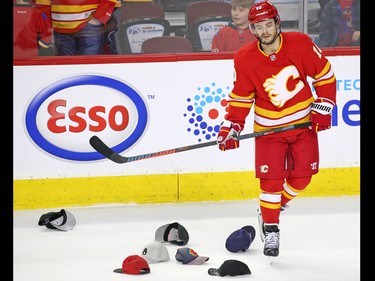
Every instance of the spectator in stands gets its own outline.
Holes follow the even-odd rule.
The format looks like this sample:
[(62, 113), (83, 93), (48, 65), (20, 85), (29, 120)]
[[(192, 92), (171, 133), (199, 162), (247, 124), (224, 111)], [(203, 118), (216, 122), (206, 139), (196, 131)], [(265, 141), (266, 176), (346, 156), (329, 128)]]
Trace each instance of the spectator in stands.
[(256, 40), (249, 27), (248, 15), (250, 10), (250, 7), (254, 4), (255, 0), (232, 0), (231, 3), (232, 7), (231, 12), (232, 22), (218, 31), (213, 38), (211, 52), (236, 51), (243, 46)]
[(36, 0), (36, 2), (50, 17), (54, 32), (54, 38), (57, 55), (94, 55), (101, 54), (103, 50), (105, 25), (110, 19), (117, 3), (117, 0)]
[(354, 0), (352, 6), (352, 13), (353, 11), (352, 18), (354, 30), (353, 37), (352, 36), (353, 41), (352, 45), (360, 45), (360, 0)]
[(314, 42), (320, 47), (347, 46), (360, 45), (360, 0), (331, 0), (325, 4), (320, 16), (319, 36)]
[[(14, 58), (18, 59), (21, 58), (31, 58), (40, 55), (44, 55), (53, 54), (53, 29), (48, 19), (47, 15), (35, 7), (35, 3), (32, 4), (31, 0), (15, 0), (13, 8), (13, 49)], [(48, 52), (43, 53), (44, 50), (52, 50), (49, 54)]]
[(136, 2), (139, 3), (137, 2), (145, 3), (150, 2), (154, 2), (154, 0), (120, 0), (121, 2), (128, 3)]
[(117, 50), (116, 45), (112, 38), (113, 34), (118, 31), (118, 22), (115, 14), (116, 12), (118, 13), (117, 9), (121, 7), (123, 1), (121, 0), (117, 0), (116, 5), (111, 17), (105, 25), (104, 34), (103, 50), (102, 51), (103, 54), (117, 54)]
[(320, 7), (318, 11), (317, 17), (320, 18), (320, 16), (324, 8), (325, 5), (327, 5), (325, 4), (329, 2), (329, 0), (318, 0), (319, 5)]
[(145, 3), (154, 2), (154, 0), (120, 0), (121, 2), (126, 3), (135, 3), (133, 2), (140, 3), (138, 2)]

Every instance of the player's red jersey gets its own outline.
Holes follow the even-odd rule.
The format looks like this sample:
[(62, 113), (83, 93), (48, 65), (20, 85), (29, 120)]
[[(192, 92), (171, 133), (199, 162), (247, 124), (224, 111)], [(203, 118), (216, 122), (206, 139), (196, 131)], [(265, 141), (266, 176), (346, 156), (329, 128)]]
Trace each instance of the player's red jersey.
[[(314, 44), (308, 35), (296, 32), (287, 32), (280, 35), (281, 42), (279, 48), (274, 54), (268, 55), (261, 50), (259, 42), (255, 42), (240, 49), (234, 57), (234, 85), (228, 100), (228, 111), (226, 119), (244, 126), (246, 117), (254, 103), (254, 131), (258, 132), (268, 129), (306, 122), (310, 121), (310, 115), (311, 105), (317, 96), (327, 98), (336, 104), (336, 78), (331, 68), (330, 62), (322, 55), (322, 51)], [(291, 130), (280, 134), (291, 135), (298, 134), (301, 130)], [(316, 92), (314, 95), (308, 81), (309, 76)]]
[(243, 29), (238, 28), (237, 26), (231, 23), (226, 26), (222, 27), (215, 35), (213, 38), (211, 50), (215, 52), (228, 51), (236, 51), (245, 45), (257, 40), (249, 28)]
[(13, 8), (13, 50), (14, 58), (29, 58), (38, 56), (38, 45), (44, 48), (48, 48), (52, 43), (52, 27), (46, 15), (31, 5), (19, 5), (15, 4)]

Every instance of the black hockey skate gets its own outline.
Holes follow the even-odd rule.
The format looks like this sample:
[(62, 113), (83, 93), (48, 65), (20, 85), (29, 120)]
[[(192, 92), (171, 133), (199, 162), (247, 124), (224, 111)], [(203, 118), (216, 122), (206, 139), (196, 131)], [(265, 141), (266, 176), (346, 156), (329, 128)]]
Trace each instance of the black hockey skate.
[[(263, 242), (264, 242), (265, 236), (264, 223), (262, 217), (261, 211), (259, 206), (257, 209), (257, 214), (259, 227), (260, 233), (260, 237), (262, 241)], [(288, 206), (290, 205), (285, 205), (280, 207), (280, 211), (283, 211), (290, 207)]]
[(264, 224), (265, 236), (264, 243), (264, 250), (263, 252), (265, 256), (276, 257), (279, 255), (279, 247), (280, 231), (277, 224)]

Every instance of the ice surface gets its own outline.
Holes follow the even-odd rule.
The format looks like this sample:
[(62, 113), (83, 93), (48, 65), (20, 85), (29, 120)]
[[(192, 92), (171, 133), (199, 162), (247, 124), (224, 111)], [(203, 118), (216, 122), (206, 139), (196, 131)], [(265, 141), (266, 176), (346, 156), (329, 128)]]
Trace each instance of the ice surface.
[[(360, 281), (360, 196), (344, 196), (342, 197), (300, 197), (291, 202), (289, 208), (281, 214), (280, 231), (280, 254), (271, 265), (269, 259), (263, 255), (263, 244), (259, 237), (256, 212), (258, 200), (164, 204), (152, 204), (106, 205), (102, 206), (65, 208), (75, 216), (77, 224), (73, 230), (66, 232), (48, 229), (44, 226), (38, 226), (38, 220), (42, 214), (61, 209), (44, 209), (21, 211), (14, 211), (13, 253), (14, 264), (13, 269), (14, 281), (87, 281), (147, 280), (158, 281), (212, 281), (219, 278), (251, 279), (255, 281), (330, 281), (334, 280), (347, 281)], [(114, 273), (113, 269), (121, 267), (122, 261), (129, 255), (140, 254), (143, 246), (154, 240), (155, 231), (159, 226), (173, 222), (179, 222), (188, 230), (190, 237), (189, 243), (185, 246), (193, 249), (200, 255), (209, 257), (208, 261), (201, 265), (184, 265), (176, 260), (174, 256), (180, 246), (166, 243), (170, 256), (170, 261), (150, 264), (151, 273), (144, 275), (129, 275)], [(233, 231), (246, 225), (252, 225), (256, 230), (256, 236), (248, 251), (239, 253), (231, 253), (225, 249), (225, 240)], [(208, 275), (208, 268), (218, 268), (227, 259), (237, 259), (247, 264), (251, 271), (252, 275), (218, 277)]]

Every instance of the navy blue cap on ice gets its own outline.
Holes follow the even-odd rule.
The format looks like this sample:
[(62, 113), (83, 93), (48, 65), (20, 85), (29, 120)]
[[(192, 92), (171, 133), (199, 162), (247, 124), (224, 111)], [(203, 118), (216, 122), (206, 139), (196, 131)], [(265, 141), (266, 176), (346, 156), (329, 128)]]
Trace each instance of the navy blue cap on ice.
[(249, 249), (250, 246), (255, 237), (255, 232), (256, 234), (254, 227), (250, 225), (242, 227), (242, 228), (237, 230), (230, 234), (226, 241), (225, 246), (228, 251), (236, 253), (241, 251), (244, 252)]

